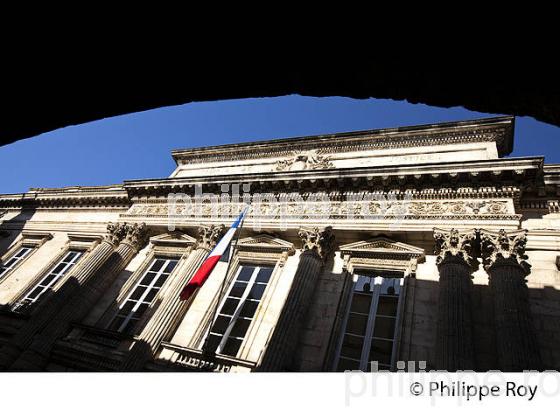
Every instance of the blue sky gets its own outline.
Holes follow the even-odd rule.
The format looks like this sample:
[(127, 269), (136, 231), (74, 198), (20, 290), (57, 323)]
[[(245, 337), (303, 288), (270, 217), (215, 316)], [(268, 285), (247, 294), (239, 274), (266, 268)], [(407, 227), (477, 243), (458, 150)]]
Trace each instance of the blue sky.
[[(120, 183), (125, 179), (166, 178), (175, 167), (169, 151), (174, 149), (307, 135), (471, 119), (495, 116), (456, 108), (447, 109), (387, 100), (355, 100), (341, 97), (323, 98), (287, 96), (275, 98), (264, 98), (194, 103), (131, 114), (64, 128), (11, 144), (0, 148), (0, 193), (26, 192), (30, 187), (52, 187), (98, 185)], [(525, 117), (517, 117), (513, 156), (544, 155), (546, 163), (560, 163), (560, 128)]]

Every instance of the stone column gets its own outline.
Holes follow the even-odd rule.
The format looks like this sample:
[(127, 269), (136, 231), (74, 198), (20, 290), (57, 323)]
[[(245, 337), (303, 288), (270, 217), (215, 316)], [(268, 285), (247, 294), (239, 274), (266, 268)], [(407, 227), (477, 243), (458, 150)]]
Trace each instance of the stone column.
[(53, 318), (68, 302), (71, 297), (76, 294), (87, 280), (98, 271), (103, 264), (107, 261), (124, 235), (125, 229), (123, 224), (117, 224), (109, 223), (107, 227), (108, 233), (102, 242), (92, 250), (92, 251), (70, 274), (70, 276), (60, 288), (41, 304), (40, 309), (36, 310), (29, 319), (12, 339), (4, 345), (0, 352), (0, 369), (5, 369), (9, 367), (25, 349), (29, 347), (35, 335), (49, 324)]
[(436, 365), (438, 370), (456, 371), (461, 370), (475, 370), (472, 325), (471, 299), (472, 279), (472, 272), (478, 268), (477, 260), (473, 255), (473, 243), (476, 238), (476, 233), (473, 229), (462, 233), (455, 229), (448, 230), (434, 229), (434, 236), (436, 244), (437, 264), (439, 272), (439, 291), (438, 314), (436, 347), (437, 361)]
[(76, 278), (68, 278), (75, 282), (80, 290), (66, 300), (64, 307), (53, 317), (48, 326), (35, 336), (31, 344), (10, 367), (11, 370), (27, 371), (32, 370), (42, 370), (47, 363), (50, 352), (56, 340), (64, 336), (69, 331), (71, 323), (81, 321), (91, 310), (97, 302), (135, 255), (145, 244), (147, 233), (147, 226), (143, 223), (130, 225), (122, 224), (124, 238), (117, 248), (101, 266), (97, 271), (84, 278), (82, 284)]
[(196, 272), (215, 245), (223, 230), (223, 225), (219, 226), (202, 227), (198, 228), (199, 238), (195, 249), (190, 253), (182, 271), (177, 272), (177, 276), (174, 280), (171, 287), (163, 299), (160, 305), (139, 335), (131, 349), (127, 353), (119, 370), (123, 371), (141, 371), (147, 361), (153, 359), (162, 341), (173, 334), (184, 316), (193, 298), (186, 301), (181, 300), (179, 296), (185, 285)]
[(298, 233), (303, 242), (302, 253), (290, 290), (271, 338), (266, 348), (266, 352), (258, 371), (280, 371), (289, 370), (297, 345), (304, 318), (311, 303), (317, 280), (327, 258), (332, 253), (334, 242), (334, 237), (331, 226), (323, 229), (317, 228), (310, 229), (302, 228)]
[(528, 296), (528, 290), (525, 277), (530, 273), (530, 266), (526, 261), (525, 249), (526, 241), (526, 230), (519, 230), (507, 232), (503, 229), (497, 232), (481, 230), (481, 247), (484, 265), (489, 277), (490, 285), (493, 298), (496, 333), (497, 354), (500, 370), (505, 371), (519, 372), (525, 370), (542, 370), (542, 365), (539, 348), (530, 311)]

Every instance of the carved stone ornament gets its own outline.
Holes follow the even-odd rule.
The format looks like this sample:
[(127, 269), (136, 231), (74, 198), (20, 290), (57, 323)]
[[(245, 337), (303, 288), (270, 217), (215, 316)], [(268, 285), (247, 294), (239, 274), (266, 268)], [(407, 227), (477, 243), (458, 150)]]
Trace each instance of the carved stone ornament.
[(114, 245), (118, 245), (125, 236), (126, 232), (125, 224), (121, 223), (115, 223), (109, 222), (107, 226), (107, 230), (108, 234), (106, 239)]
[(531, 265), (525, 261), (529, 258), (525, 253), (525, 249), (527, 241), (526, 234), (528, 230), (519, 230), (507, 232), (503, 229), (496, 232), (483, 229), (480, 230), (481, 242), (481, 250), (484, 267), (487, 270), (493, 266), (496, 262), (509, 262), (519, 264), (525, 271), (528, 275)]
[(285, 160), (278, 160), (275, 165), (275, 170), (278, 171), (299, 170), (312, 169), (327, 169), (335, 167), (330, 160), (330, 156), (325, 156), (321, 155), (315, 150), (304, 152), (298, 152), (294, 153), (292, 158)]
[(334, 235), (332, 231), (332, 227), (329, 226), (325, 228), (320, 228), (316, 227), (312, 228), (300, 228), (298, 235), (302, 239), (303, 245), (302, 247), (303, 251), (316, 251), (319, 257), (325, 259), (334, 249)]
[(124, 224), (125, 236), (124, 241), (131, 245), (137, 250), (141, 249), (145, 244), (147, 240), (148, 236), (148, 230), (146, 224), (142, 222), (143, 223)]
[(473, 229), (466, 231), (460, 232), (456, 229), (446, 230), (434, 228), (435, 250), (435, 254), (438, 255), (436, 261), (437, 265), (441, 264), (448, 256), (456, 257), (460, 258), (474, 269), (476, 269), (478, 264), (476, 259), (474, 256), (474, 242), (476, 238), (476, 231)]
[(213, 248), (216, 244), (221, 234), (224, 229), (224, 225), (213, 225), (209, 226), (202, 226), (198, 228), (198, 232), (199, 236), (197, 244), (197, 248), (204, 248), (209, 250)]

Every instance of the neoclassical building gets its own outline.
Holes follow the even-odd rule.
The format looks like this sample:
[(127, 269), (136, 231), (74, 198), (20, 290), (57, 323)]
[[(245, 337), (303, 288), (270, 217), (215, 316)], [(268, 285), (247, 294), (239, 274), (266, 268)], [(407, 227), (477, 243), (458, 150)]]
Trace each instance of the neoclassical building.
[[(370, 370), (373, 361), (379, 369), (396, 370), (399, 361), (425, 362), (426, 369), (521, 370), (560, 369), (560, 165), (545, 164), (544, 157), (509, 158), (513, 144), (514, 118), (499, 118), (275, 140), (172, 151), (177, 167), (168, 178), (125, 181), (111, 186), (30, 189), (27, 193), (0, 195), (0, 369), (4, 371), (205, 371), (225, 372)], [(223, 257), (205, 284), (186, 302), (178, 295), (245, 204), (252, 206), (233, 248)]]

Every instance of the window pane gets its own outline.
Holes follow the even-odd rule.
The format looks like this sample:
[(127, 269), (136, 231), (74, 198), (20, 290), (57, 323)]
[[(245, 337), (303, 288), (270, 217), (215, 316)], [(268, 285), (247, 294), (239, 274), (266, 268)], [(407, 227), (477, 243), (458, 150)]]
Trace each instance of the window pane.
[(358, 335), (365, 335), (367, 323), (367, 316), (350, 313), (348, 319), (346, 330), (346, 333), (350, 333)]
[(209, 351), (215, 352), (217, 349), (221, 341), (221, 336), (210, 334), (206, 340), (205, 342), (206, 344), (206, 349)]
[(251, 320), (249, 319), (244, 319), (238, 318), (240, 319), (237, 319), (234, 325), (230, 334), (230, 336), (235, 337), (243, 338), (244, 337), (251, 322)]
[(237, 278), (237, 280), (244, 281), (249, 281), (256, 267), (252, 266), (242, 266)]
[(63, 262), (71, 262), (74, 257), (76, 256), (76, 252), (69, 252), (67, 256), (64, 258)]
[(219, 314), (213, 326), (211, 331), (214, 333), (220, 334), (224, 334), (230, 322), (230, 318)]
[(259, 302), (255, 301), (246, 301), (243, 306), (240, 312), (240, 316), (252, 318), (254, 315), (257, 308), (259, 304)]
[(261, 267), (256, 279), (257, 282), (268, 283), (270, 278), (273, 271), (273, 267)]
[(13, 257), (9, 259), (3, 266), (7, 268), (8, 267), (12, 266), (14, 263), (18, 261), (19, 260)]
[(242, 342), (241, 340), (230, 338), (229, 337), (222, 351), (222, 354), (233, 356), (237, 355), (237, 351), (238, 352)]
[(149, 272), (145, 274), (145, 275), (141, 281), (140, 284), (148, 286), (151, 284), (156, 275), (155, 273)]
[(41, 292), (44, 288), (40, 286), (38, 286), (25, 298), (34, 299), (35, 299)]
[(50, 284), (53, 280), (57, 278), (57, 275), (53, 274), (48, 274), (39, 284), (39, 285), (44, 286), (46, 286)]
[(228, 298), (224, 303), (220, 312), (221, 313), (229, 315), (233, 315), (237, 306), (239, 301), (238, 299), (234, 299)]
[(121, 308), (119, 313), (122, 315), (127, 315), (132, 309), (136, 304), (136, 302), (131, 301), (127, 301)]
[(124, 320), (124, 317), (118, 316), (116, 316), (111, 323), (108, 328), (109, 330), (118, 331), (119, 327), (120, 327)]
[(247, 283), (243, 282), (235, 282), (230, 292), (230, 296), (239, 297), (241, 297), (243, 294), (247, 285)]
[(249, 299), (254, 299), (259, 300), (261, 299), (263, 294), (266, 287), (266, 284), (254, 284), (248, 296)]
[(147, 309), (149, 305), (148, 303), (142, 303), (137, 306), (133, 316), (135, 318), (140, 318), (142, 315)]
[(395, 318), (376, 317), (375, 322), (374, 333), (372, 334), (376, 337), (380, 337), (383, 338), (392, 339), (394, 335), (395, 323)]
[(26, 254), (29, 248), (23, 248), (19, 250), (15, 256), (16, 257), (21, 257)]
[(380, 363), (390, 365), (391, 363), (391, 359), (393, 343), (388, 341), (373, 339), (371, 345), (369, 357), (369, 361), (377, 361)]
[(160, 290), (156, 288), (152, 288), (143, 299), (144, 302), (150, 303), (152, 302), (159, 291)]
[(337, 371), (354, 370), (360, 370), (360, 363), (359, 361), (351, 360), (344, 358), (341, 357), (338, 364), (337, 369)]
[(158, 272), (162, 267), (165, 262), (165, 260), (163, 259), (156, 259), (155, 263), (152, 266), (149, 270), (154, 272)]
[(59, 273), (65, 268), (67, 264), (62, 262), (61, 261), (52, 271), (52, 273)]
[(144, 286), (137, 286), (136, 288), (130, 296), (129, 299), (136, 300), (140, 300), (140, 299), (146, 290), (148, 288)]
[(175, 260), (171, 260), (168, 264), (164, 270), (164, 272), (168, 273), (172, 272), (172, 271), (177, 264), (179, 262)]
[(156, 280), (153, 286), (160, 288), (164, 283), (168, 277), (168, 275), (160, 275)]
[(380, 296), (377, 309), (377, 314), (381, 315), (392, 316), (396, 316), (397, 312), (398, 298), (389, 296)]
[(371, 296), (367, 295), (359, 294), (355, 293), (353, 296), (350, 311), (360, 313), (369, 314), (370, 307), (371, 303)]
[(345, 335), (343, 341), (342, 349), (341, 351), (341, 355), (346, 357), (353, 358), (359, 360), (361, 356), (363, 347), (363, 343), (364, 337), (358, 337), (350, 335)]
[(122, 332), (131, 334), (133, 332), (134, 328), (137, 323), (138, 320), (136, 319), (131, 319), (126, 325), (122, 331)]

